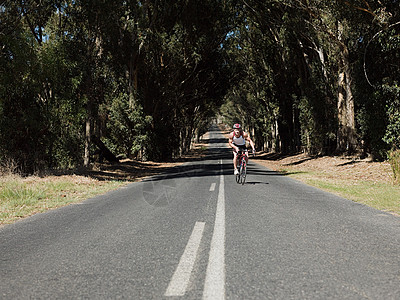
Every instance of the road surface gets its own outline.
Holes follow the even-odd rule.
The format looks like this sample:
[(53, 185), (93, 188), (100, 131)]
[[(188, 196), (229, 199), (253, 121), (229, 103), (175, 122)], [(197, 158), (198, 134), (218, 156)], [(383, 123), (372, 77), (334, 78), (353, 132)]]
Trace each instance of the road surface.
[(0, 299), (7, 299), (400, 299), (400, 218), (327, 193), (271, 171), (250, 161), (246, 185), (235, 184), (231, 159), (232, 155), (222, 134), (215, 126), (209, 133), (209, 155), (160, 175), (78, 204), (36, 215), (11, 225), (0, 227)]

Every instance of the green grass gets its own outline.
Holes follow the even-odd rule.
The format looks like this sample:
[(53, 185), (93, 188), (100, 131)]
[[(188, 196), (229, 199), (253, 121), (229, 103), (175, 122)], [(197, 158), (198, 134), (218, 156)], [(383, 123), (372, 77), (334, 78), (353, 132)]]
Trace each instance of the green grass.
[(0, 224), (7, 224), (12, 223), (19, 219), (51, 209), (82, 201), (89, 198), (117, 188), (126, 184), (126, 182), (110, 181), (99, 181), (83, 177), (73, 176), (66, 176), (46, 178), (23, 178), (16, 176), (2, 176), (0, 179)]
[(346, 180), (335, 178), (330, 178), (316, 172), (308, 172), (284, 171), (283, 173), (290, 177), (321, 189), (335, 194), (350, 200), (367, 205), (376, 209), (393, 213), (400, 215), (400, 186), (391, 183), (355, 180)]

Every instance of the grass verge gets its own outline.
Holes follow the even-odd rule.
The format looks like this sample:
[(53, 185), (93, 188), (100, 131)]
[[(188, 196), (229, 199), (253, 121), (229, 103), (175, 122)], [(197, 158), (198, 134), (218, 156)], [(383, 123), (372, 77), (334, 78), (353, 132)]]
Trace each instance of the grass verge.
[(378, 182), (363, 180), (352, 180), (336, 178), (331, 178), (317, 172), (286, 170), (282, 169), (280, 172), (290, 177), (321, 189), (332, 193), (353, 201), (367, 205), (376, 209), (392, 213), (400, 217), (400, 186), (387, 182)]
[(73, 203), (77, 203), (89, 198), (117, 188), (127, 184), (126, 182), (118, 181), (100, 181), (92, 178), (81, 176), (51, 176), (42, 178), (38, 177), (29, 177), (25, 178), (14, 175), (0, 176), (0, 225), (12, 223), (19, 219), (38, 213)]

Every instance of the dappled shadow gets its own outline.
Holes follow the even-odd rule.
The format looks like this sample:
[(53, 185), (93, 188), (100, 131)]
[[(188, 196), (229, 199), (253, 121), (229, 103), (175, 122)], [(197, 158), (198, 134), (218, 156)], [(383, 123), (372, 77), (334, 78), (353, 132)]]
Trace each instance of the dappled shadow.
[[(154, 162), (144, 162), (132, 160), (125, 160), (118, 163), (108, 163), (96, 164), (90, 169), (83, 168), (67, 172), (70, 175), (80, 175), (89, 177), (103, 181), (125, 181), (130, 182), (143, 180), (144, 181), (155, 181), (167, 179), (174, 179), (188, 177), (198, 177), (215, 176), (220, 174), (233, 176), (232, 151), (228, 146), (228, 139), (220, 135), (216, 138), (203, 138), (200, 143), (186, 155), (171, 162), (162, 163)], [(258, 168), (252, 164), (250, 158), (247, 175), (276, 176), (288, 175), (262, 168)], [(283, 156), (275, 154), (267, 154), (260, 157), (258, 155), (256, 159), (274, 159), (283, 158)], [(219, 132), (218, 128), (214, 126), (209, 131)], [(262, 182), (248, 183), (251, 184), (261, 184)], [(57, 175), (67, 175), (63, 172)], [(222, 160), (226, 162), (221, 165)]]
[(280, 153), (268, 152), (264, 152), (257, 154), (257, 159), (261, 160), (265, 160), (276, 161), (282, 160), (289, 157), (293, 157), (298, 155), (301, 153), (284, 154)]
[[(193, 159), (187, 158), (178, 160), (172, 163), (141, 162), (128, 160), (120, 163), (108, 164), (102, 164), (91, 170), (86, 170), (80, 173), (76, 172), (74, 174), (88, 176), (100, 180), (133, 181), (143, 180), (146, 181), (157, 181), (167, 179), (175, 179), (187, 177), (198, 177), (217, 176), (221, 174), (226, 175), (233, 175), (232, 153), (230, 149), (226, 148), (214, 147), (210, 146), (206, 151), (201, 151), (201, 156), (194, 155)], [(266, 168), (261, 168), (251, 163), (251, 157), (247, 170), (247, 175), (274, 176), (284, 176), (292, 174), (298, 174), (300, 171), (286, 172), (282, 173), (270, 170)], [(248, 184), (268, 184), (260, 182), (248, 182)], [(218, 144), (220, 139), (215, 139)], [(226, 162), (221, 164), (222, 159)]]
[(266, 185), (270, 184), (268, 182), (264, 182), (252, 181), (247, 182), (246, 180), (245, 185), (247, 184), (250, 185), (259, 185), (261, 184)]
[[(227, 139), (221, 138), (214, 139), (202, 139), (200, 144), (197, 145), (185, 155), (170, 162), (144, 162), (133, 160), (126, 160), (116, 163), (97, 163), (92, 165), (91, 168), (79, 168), (71, 170), (54, 171), (47, 175), (63, 176), (64, 175), (74, 175), (90, 177), (102, 181), (128, 181), (126, 182), (138, 181), (148, 177), (159, 175), (163, 178), (173, 178), (193, 176), (212, 176), (219, 172), (221, 168), (219, 161), (227, 158), (231, 158), (231, 151), (226, 148), (227, 143)], [(208, 163), (204, 164), (205, 159)], [(218, 129), (210, 129), (216, 131)], [(209, 146), (206, 149), (205, 145)]]
[(288, 166), (292, 166), (299, 165), (307, 161), (309, 161), (315, 158), (311, 157), (308, 157), (308, 158), (301, 159), (301, 160), (286, 164), (284, 165)]
[(307, 174), (307, 172), (301, 171), (281, 171), (280, 170), (279, 175), (284, 176), (292, 175), (303, 174)]
[(353, 161), (346, 162), (341, 164), (336, 165), (338, 166), (340, 166), (353, 165), (361, 162), (362, 161), (357, 161), (353, 160)]
[[(155, 181), (167, 179), (175, 179), (187, 177), (198, 177), (217, 176), (221, 174), (224, 175), (233, 175), (233, 164), (230, 160), (222, 164), (220, 163), (220, 159), (216, 160), (216, 159), (209, 158), (201, 162), (197, 162), (192, 164), (188, 164), (177, 166), (173, 168), (167, 170), (158, 176), (154, 176), (150, 178), (145, 179), (145, 181)], [(247, 175), (250, 176), (254, 175), (257, 176), (280, 176), (289, 175), (289, 173), (284, 174), (264, 168), (260, 168), (250, 163), (247, 167)], [(228, 157), (231, 158), (229, 151)]]
[(199, 177), (216, 176), (221, 174), (226, 175), (233, 174), (233, 169), (231, 164), (210, 163), (210, 161), (205, 162), (207, 163), (188, 164), (177, 166), (168, 170), (159, 175), (154, 176), (150, 178), (144, 179), (144, 181), (155, 181), (169, 179), (175, 179), (187, 177), (193, 178), (194, 177)]
[[(258, 160), (271, 161), (280, 161), (289, 158), (299, 156), (299, 154), (303, 154), (302, 152), (298, 152), (296, 153), (287, 154), (275, 153), (262, 153), (256, 156)], [(308, 156), (301, 159), (291, 162), (283, 164), (281, 165), (288, 166), (292, 166), (299, 165), (306, 162), (314, 159), (318, 157), (319, 156)]]
[(177, 163), (171, 163), (165, 164), (134, 161), (132, 160), (127, 160), (119, 163), (109, 164), (98, 164), (94, 165), (91, 169), (85, 169), (77, 170), (73, 173), (76, 175), (80, 175), (90, 177), (102, 181), (126, 181), (130, 182), (140, 180), (140, 179), (148, 176), (152, 176), (163, 173), (175, 167)]
[(211, 139), (202, 139), (203, 142), (211, 145), (212, 146), (213, 144), (228, 145), (228, 139), (224, 138), (213, 138)]
[(73, 175), (89, 177), (101, 181), (125, 181), (129, 182), (138, 181), (146, 177), (162, 174), (173, 170), (178, 166), (188, 162), (202, 161), (206, 156), (206, 150), (199, 148), (191, 151), (185, 156), (170, 162), (145, 162), (127, 159), (116, 163), (95, 163), (89, 168), (82, 167), (69, 170), (55, 170), (46, 172), (43, 176), (56, 176)]
[(252, 175), (257, 175), (276, 176), (280, 176), (284, 175), (284, 174), (264, 168), (260, 169), (259, 167), (252, 166), (251, 161), (247, 166), (247, 174)]

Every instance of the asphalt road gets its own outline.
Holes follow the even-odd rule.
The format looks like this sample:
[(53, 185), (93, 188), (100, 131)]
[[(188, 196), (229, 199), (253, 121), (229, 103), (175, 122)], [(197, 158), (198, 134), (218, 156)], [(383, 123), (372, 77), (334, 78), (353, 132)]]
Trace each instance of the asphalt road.
[(400, 218), (321, 191), (271, 171), (250, 161), (246, 185), (236, 185), (233, 173), (231, 154), (221, 133), (212, 127), (209, 140), (209, 156), (173, 169), (169, 172), (78, 204), (34, 216), (0, 229), (0, 299), (326, 299), (400, 299)]

